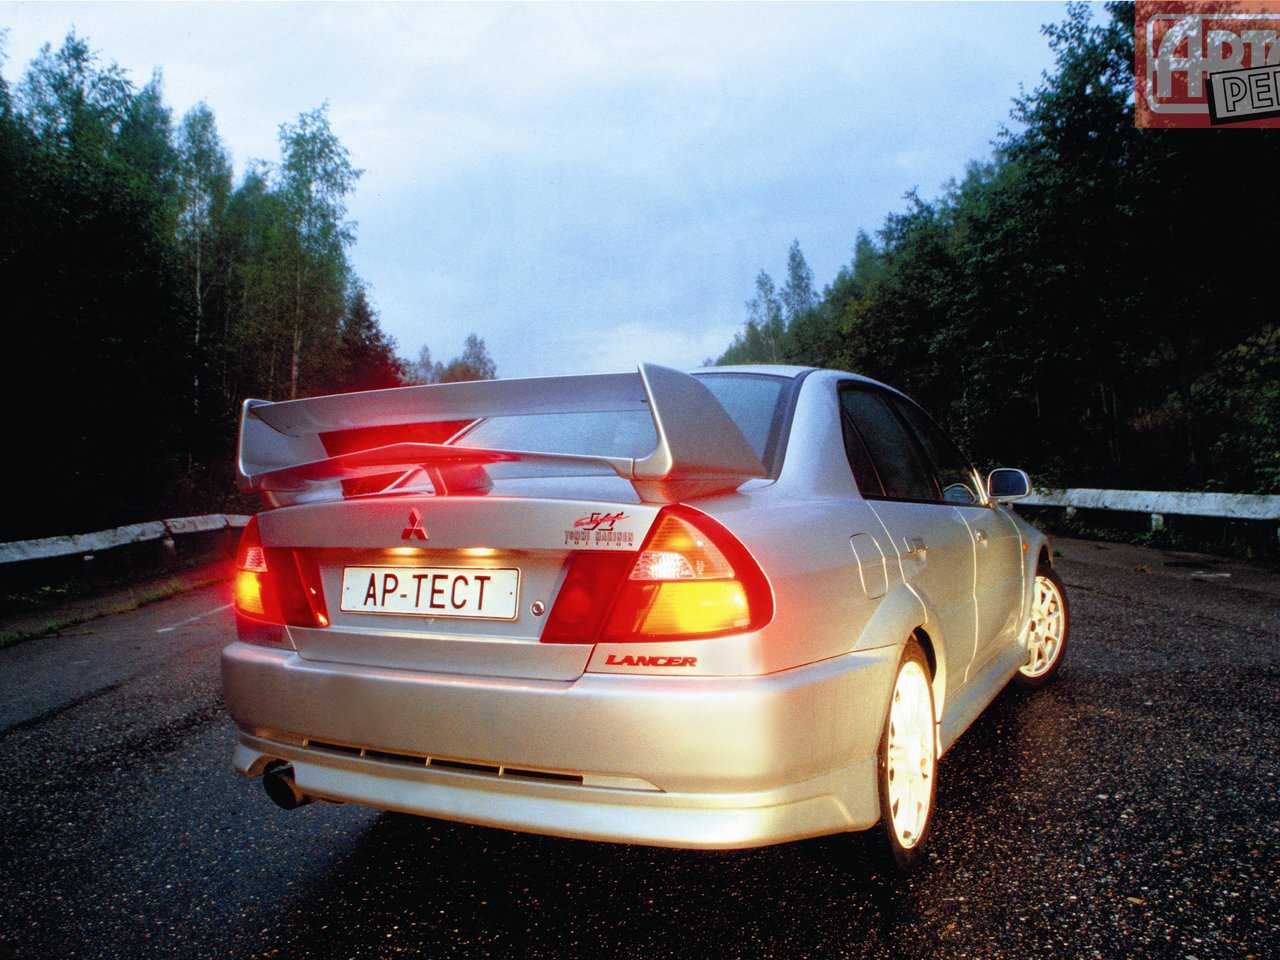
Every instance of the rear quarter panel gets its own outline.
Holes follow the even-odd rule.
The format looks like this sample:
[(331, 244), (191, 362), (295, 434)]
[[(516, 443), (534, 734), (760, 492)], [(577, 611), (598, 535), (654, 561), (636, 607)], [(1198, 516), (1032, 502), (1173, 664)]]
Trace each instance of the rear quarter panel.
[[(739, 492), (694, 504), (730, 529), (754, 555), (766, 573), (774, 593), (774, 621), (754, 635), (697, 642), (699, 673), (769, 673), (838, 656), (850, 651), (904, 643), (913, 628), (925, 620), (924, 607), (902, 580), (898, 559), (877, 518), (858, 492), (844, 450), (836, 396), (838, 377), (819, 372), (808, 376), (801, 386), (778, 480), (771, 484), (748, 483)], [(852, 536), (867, 533), (883, 546), (886, 590), (884, 596), (869, 597), (853, 551)], [(672, 656), (692, 652), (689, 644), (669, 644)]]

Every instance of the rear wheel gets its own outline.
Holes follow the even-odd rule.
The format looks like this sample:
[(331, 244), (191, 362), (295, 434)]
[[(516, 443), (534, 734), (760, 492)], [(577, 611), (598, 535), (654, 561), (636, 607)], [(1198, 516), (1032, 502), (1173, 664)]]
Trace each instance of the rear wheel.
[(1014, 682), (1025, 689), (1038, 689), (1050, 683), (1060, 668), (1066, 653), (1069, 625), (1069, 611), (1065, 591), (1058, 575), (1051, 567), (1041, 565), (1036, 574), (1028, 642), (1029, 661), (1014, 676)]
[(888, 860), (903, 872), (914, 868), (923, 857), (922, 849), (930, 828), (936, 792), (937, 748), (931, 680), (925, 655), (917, 641), (912, 638), (905, 648), (897, 670), (879, 752), (879, 786), (881, 813), (879, 831)]

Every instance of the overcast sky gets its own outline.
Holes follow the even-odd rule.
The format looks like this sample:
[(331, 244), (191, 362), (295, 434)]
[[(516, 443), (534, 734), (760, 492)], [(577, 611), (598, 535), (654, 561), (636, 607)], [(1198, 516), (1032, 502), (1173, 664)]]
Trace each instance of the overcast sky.
[(971, 160), (986, 158), (1021, 84), (1031, 90), (1053, 61), (1040, 27), (1065, 15), (1058, 3), (649, 4), (113, 3), (0, 2), (0, 27), (9, 27), (3, 75), (13, 84), (45, 41), (57, 46), (72, 27), (141, 86), (157, 68), (176, 119), (201, 99), (211, 106), (240, 175), (251, 158), (278, 160), (277, 127), (328, 100), (332, 127), (365, 173), (348, 205), (359, 229), (351, 258), (401, 355), (413, 358), (424, 343), (440, 361), (458, 354), (469, 331), (483, 336), (503, 377), (633, 369), (643, 359), (688, 369), (723, 351), (741, 324), (760, 268), (783, 283), (788, 245), (797, 238), (821, 288), (850, 260), (857, 230), (876, 231), (912, 187), (931, 198)]

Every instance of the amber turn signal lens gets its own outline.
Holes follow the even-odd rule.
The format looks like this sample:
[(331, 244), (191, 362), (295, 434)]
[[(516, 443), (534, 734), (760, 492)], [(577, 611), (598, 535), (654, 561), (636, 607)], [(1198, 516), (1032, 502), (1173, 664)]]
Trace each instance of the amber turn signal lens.
[(264, 616), (266, 612), (262, 594), (262, 588), (258, 573), (247, 570), (241, 570), (237, 572), (235, 583), (235, 606), (244, 613), (259, 616)]
[(632, 625), (633, 632), (647, 636), (683, 636), (717, 634), (747, 627), (751, 620), (744, 586), (735, 580), (665, 582), (652, 586), (648, 605), (636, 612), (638, 621)]

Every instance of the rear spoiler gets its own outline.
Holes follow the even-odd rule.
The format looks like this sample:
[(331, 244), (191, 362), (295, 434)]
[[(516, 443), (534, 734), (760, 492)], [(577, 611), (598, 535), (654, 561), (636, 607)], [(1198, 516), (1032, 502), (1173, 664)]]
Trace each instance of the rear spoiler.
[[(636, 374), (610, 374), (470, 382), (397, 388), (273, 403), (249, 398), (243, 404), (239, 451), (239, 479), (242, 490), (263, 493), (271, 507), (325, 496), (324, 485), (336, 492), (337, 481), (425, 469), (438, 495), (487, 488), (486, 465), (503, 462), (527, 462), (597, 471), (610, 470), (631, 481), (641, 501), (662, 503), (733, 490), (749, 478), (766, 476), (765, 468), (745, 437), (707, 387), (690, 375), (654, 364), (642, 364)], [(658, 442), (651, 454), (639, 459), (512, 450), (492, 450), (435, 443), (400, 442), (330, 455), (323, 437), (339, 431), (532, 414), (644, 410), (651, 414)]]

